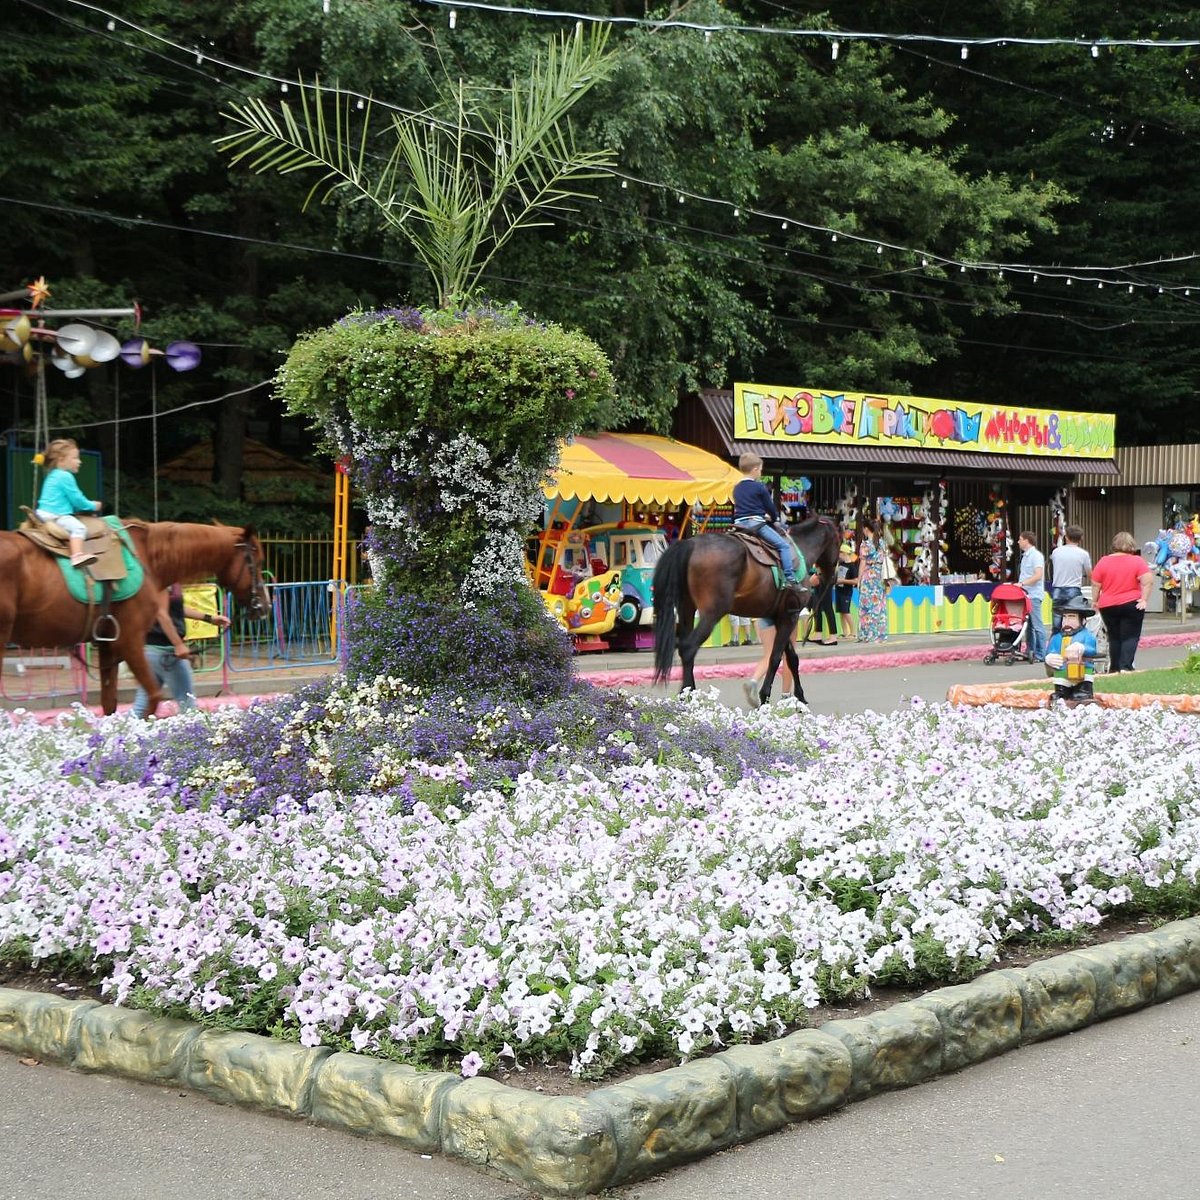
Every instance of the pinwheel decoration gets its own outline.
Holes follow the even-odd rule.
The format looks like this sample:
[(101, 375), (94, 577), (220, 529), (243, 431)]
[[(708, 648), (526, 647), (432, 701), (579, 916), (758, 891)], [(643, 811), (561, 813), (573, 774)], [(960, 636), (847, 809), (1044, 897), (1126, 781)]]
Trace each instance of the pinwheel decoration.
[[(68, 378), (79, 378), (90, 368), (119, 360), (127, 366), (138, 369), (160, 357), (172, 371), (189, 371), (200, 365), (201, 347), (190, 341), (174, 341), (161, 349), (154, 347), (142, 336), (121, 343), (109, 332), (78, 320), (132, 317), (140, 325), (142, 312), (139, 305), (116, 309), (52, 309), (44, 306), (52, 293), (43, 276), (26, 287), (0, 295), (0, 304), (24, 299), (29, 308), (0, 308), (0, 361), (30, 362), (39, 349), (46, 351), (45, 358)], [(57, 328), (51, 324), (54, 318), (75, 318)]]

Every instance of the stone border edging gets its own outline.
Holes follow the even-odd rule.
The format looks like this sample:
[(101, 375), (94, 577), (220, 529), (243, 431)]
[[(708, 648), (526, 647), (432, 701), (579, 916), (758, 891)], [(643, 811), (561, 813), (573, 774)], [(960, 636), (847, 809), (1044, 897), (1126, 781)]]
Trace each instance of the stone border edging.
[[(1053, 691), (1018, 688), (1012, 683), (995, 684), (952, 685), (947, 692), (947, 703), (954, 705), (977, 706), (997, 704), (1016, 709), (1046, 709), (1052, 706)], [(1096, 706), (1107, 709), (1134, 709), (1157, 705), (1185, 713), (1200, 713), (1200, 694), (1107, 693), (1095, 692), (1093, 699)]]
[(354, 1133), (389, 1136), (413, 1151), (445, 1154), (547, 1196), (581, 1196), (644, 1177), (884, 1090), (909, 1086), (978, 1061), (1200, 988), (1200, 918), (1190, 918), (1115, 942), (1065, 953), (1018, 969), (1000, 969), (860, 1018), (838, 1020), (764, 1044), (740, 1046), (654, 1074), (636, 1077), (576, 1097), (548, 1097), (483, 1078), (465, 1079), (323, 1047), (306, 1048), (253, 1034), (223, 1031), (85, 1000), (0, 987), (0, 1049), (87, 1071), (102, 1071), (154, 1084), (191, 1087), (216, 1100), (300, 1117)]

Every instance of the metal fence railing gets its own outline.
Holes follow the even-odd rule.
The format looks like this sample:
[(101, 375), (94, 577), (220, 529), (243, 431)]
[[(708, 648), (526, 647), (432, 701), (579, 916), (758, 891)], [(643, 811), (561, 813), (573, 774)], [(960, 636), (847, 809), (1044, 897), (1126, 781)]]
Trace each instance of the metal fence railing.
[(87, 671), (79, 656), (54, 649), (7, 649), (0, 670), (0, 698), (18, 707), (33, 704), (43, 706), (50, 702), (59, 702), (64, 705), (87, 700)]
[[(334, 578), (334, 539), (330, 536), (293, 537), (272, 533), (260, 533), (259, 538), (263, 548), (263, 568), (274, 580), (291, 583)], [(352, 584), (359, 582), (362, 564), (361, 546), (358, 540), (352, 539), (346, 543), (346, 582)]]
[(227, 606), (226, 610), (233, 623), (228, 634), (228, 670), (234, 672), (262, 671), (287, 667), (329, 665), (339, 661), (340, 651), (338, 631), (342, 626), (343, 588), (334, 581), (296, 583), (270, 583), (267, 588), (271, 601), (271, 613), (265, 621), (250, 621), (238, 608)]
[[(346, 601), (365, 585), (324, 580), (300, 582), (267, 582), (266, 587), (270, 600), (270, 613), (264, 621), (251, 621), (228, 593), (211, 583), (190, 585), (184, 590), (187, 604), (206, 611), (221, 611), (231, 618), (230, 628), (217, 635), (207, 623), (188, 621), (185, 638), (193, 649), (193, 671), (200, 676), (220, 673), (223, 691), (234, 675), (336, 665), (342, 658)], [(99, 687), (96, 647), (80, 645), (72, 651), (10, 647), (5, 650), (0, 671), (0, 700), (7, 707), (60, 707), (97, 698)], [(127, 667), (122, 668), (124, 682), (131, 682)]]

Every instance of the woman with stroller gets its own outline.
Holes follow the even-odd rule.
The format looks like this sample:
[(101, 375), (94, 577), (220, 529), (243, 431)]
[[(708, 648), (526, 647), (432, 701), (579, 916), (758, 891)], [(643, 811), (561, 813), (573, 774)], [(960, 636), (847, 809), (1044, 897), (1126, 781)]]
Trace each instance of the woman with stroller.
[(1139, 548), (1131, 533), (1122, 530), (1112, 539), (1111, 552), (1097, 561), (1092, 569), (1093, 603), (1100, 614), (1108, 635), (1110, 660), (1109, 673), (1132, 672), (1153, 579), (1153, 571), (1141, 556)]

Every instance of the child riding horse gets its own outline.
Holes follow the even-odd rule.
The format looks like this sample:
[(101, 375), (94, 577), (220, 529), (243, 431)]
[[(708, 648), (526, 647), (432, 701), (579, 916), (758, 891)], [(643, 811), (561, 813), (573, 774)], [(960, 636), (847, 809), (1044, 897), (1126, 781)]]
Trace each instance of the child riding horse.
[[(810, 588), (778, 587), (772, 570), (756, 561), (739, 538), (723, 534), (704, 534), (672, 544), (657, 564), (654, 577), (655, 683), (668, 678), (677, 648), (683, 667), (683, 690), (695, 687), (693, 667), (696, 654), (723, 616), (772, 617), (777, 623), (775, 643), (760, 695), (763, 702), (767, 701), (781, 659), (786, 653), (789, 666), (797, 678), (796, 699), (805, 700), (798, 678), (798, 660), (791, 645), (791, 634), (801, 611), (815, 599)], [(816, 599), (834, 585), (841, 534), (836, 522), (826, 517), (811, 517), (788, 529), (792, 541), (811, 569), (819, 570), (821, 578)]]

